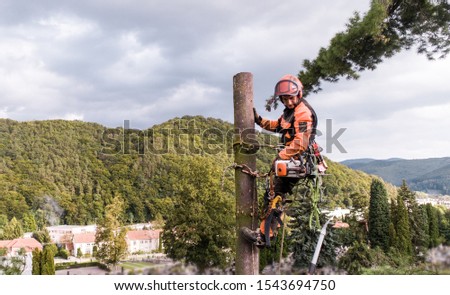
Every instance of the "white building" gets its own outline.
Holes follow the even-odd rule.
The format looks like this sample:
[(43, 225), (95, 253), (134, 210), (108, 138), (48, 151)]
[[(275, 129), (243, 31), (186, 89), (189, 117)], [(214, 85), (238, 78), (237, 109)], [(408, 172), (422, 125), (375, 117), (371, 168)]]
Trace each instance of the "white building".
[(48, 232), (52, 241), (57, 244), (66, 244), (71, 243), (74, 234), (91, 233), (96, 233), (96, 225), (87, 225), (83, 226), (77, 225), (59, 225), (57, 226), (53, 226), (47, 227)]
[(0, 240), (0, 248), (5, 248), (7, 252), (7, 255), (14, 256), (18, 255), (18, 254), (21, 249), (25, 250), (26, 253), (29, 253), (36, 249), (42, 250), (43, 248), (42, 244), (37, 241), (36, 239), (32, 238), (17, 238), (19, 239), (9, 240)]
[(95, 244), (95, 233), (89, 232), (87, 233), (75, 233), (73, 236), (72, 243), (72, 247), (70, 247), (71, 254), (76, 257), (78, 253), (78, 249), (80, 249), (82, 254), (84, 255), (88, 255), (92, 256), (93, 255), (93, 251)]
[(161, 230), (132, 230), (127, 232), (126, 239), (128, 247), (128, 251), (130, 254), (142, 252), (146, 254), (159, 249), (159, 244), (160, 234)]

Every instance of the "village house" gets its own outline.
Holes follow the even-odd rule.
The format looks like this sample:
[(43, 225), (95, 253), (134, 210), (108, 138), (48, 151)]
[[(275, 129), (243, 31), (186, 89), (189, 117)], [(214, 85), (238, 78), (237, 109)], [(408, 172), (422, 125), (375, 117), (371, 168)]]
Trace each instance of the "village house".
[(20, 250), (24, 249), (25, 253), (31, 253), (34, 249), (38, 248), (36, 249), (42, 250), (43, 248), (42, 244), (37, 241), (36, 239), (32, 238), (16, 238), (18, 239), (10, 240), (0, 240), (0, 248), (5, 248), (7, 252), (7, 255), (12, 256), (16, 256), (18, 255)]
[(57, 226), (50, 226), (46, 228), (48, 231), (51, 239), (53, 243), (58, 244), (66, 244), (71, 243), (74, 234), (89, 233), (96, 233), (96, 225), (87, 225), (83, 226), (77, 225), (59, 225)]
[(128, 249), (128, 254), (141, 253), (149, 253), (159, 249), (160, 239), (160, 234), (161, 230), (131, 230), (126, 233), (126, 238)]
[(72, 243), (68, 245), (68, 249), (73, 256), (77, 256), (79, 248), (82, 254), (82, 255), (91, 256), (93, 255), (93, 251), (95, 244), (95, 233), (89, 232), (87, 233), (77, 233), (73, 235)]

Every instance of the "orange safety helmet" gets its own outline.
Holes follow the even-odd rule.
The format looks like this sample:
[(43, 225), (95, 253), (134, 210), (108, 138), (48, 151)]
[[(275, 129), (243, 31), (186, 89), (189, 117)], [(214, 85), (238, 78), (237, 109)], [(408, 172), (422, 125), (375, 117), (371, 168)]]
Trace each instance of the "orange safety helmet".
[(289, 74), (287, 74), (280, 78), (278, 82), (275, 87), (275, 97), (278, 97), (282, 95), (288, 95), (295, 96), (299, 95), (299, 98), (302, 98), (302, 92), (303, 86), (300, 80), (296, 76)]

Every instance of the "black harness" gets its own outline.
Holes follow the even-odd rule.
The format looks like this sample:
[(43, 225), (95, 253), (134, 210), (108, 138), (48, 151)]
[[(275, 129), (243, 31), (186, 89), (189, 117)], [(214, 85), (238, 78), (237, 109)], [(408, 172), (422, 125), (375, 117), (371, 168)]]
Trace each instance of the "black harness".
[[(291, 109), (285, 108), (283, 112), (283, 116), (278, 119), (278, 126), (275, 131), (281, 133), (281, 137), (280, 142), (285, 145), (293, 139), (295, 135), (295, 108)], [(316, 134), (317, 130), (318, 119), (315, 110), (311, 106), (306, 100), (302, 98), (299, 103), (303, 103), (310, 111), (312, 115), (312, 129), (309, 142), (311, 144), (315, 139)], [(307, 132), (307, 122), (300, 122), (298, 127), (300, 132)], [(290, 128), (282, 128), (281, 123), (282, 119), (290, 124)]]

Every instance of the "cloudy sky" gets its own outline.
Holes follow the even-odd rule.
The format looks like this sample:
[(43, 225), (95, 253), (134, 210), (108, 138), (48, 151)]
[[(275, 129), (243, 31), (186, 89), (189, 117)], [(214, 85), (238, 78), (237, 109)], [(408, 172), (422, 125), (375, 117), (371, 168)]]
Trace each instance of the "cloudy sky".
[[(313, 59), (336, 33), (343, 30), (348, 19), (356, 11), (363, 13), (369, 9), (369, 0), (324, 0), (318, 1), (296, 0), (213, 0), (98, 0), (58, 1), (0, 0), (0, 117), (23, 121), (61, 118), (97, 122), (109, 127), (123, 126), (124, 120), (129, 120), (132, 128), (144, 129), (182, 115), (201, 115), (233, 122), (232, 77), (239, 72), (253, 72), (255, 106), (264, 117), (277, 118), (282, 109), (269, 113), (264, 111), (265, 99), (269, 97), (278, 78), (287, 73), (297, 74), (304, 59)], [(317, 139), (326, 148), (327, 135), (332, 136), (345, 128), (338, 140), (346, 152), (334, 145), (325, 154), (335, 161), (366, 157), (381, 159), (399, 156), (406, 159), (450, 156), (450, 119), (449, 80), (450, 58), (432, 62), (410, 50), (385, 61), (374, 72), (363, 72), (357, 81), (342, 81), (336, 84), (325, 84), (322, 92), (308, 96), (308, 100), (315, 108), (320, 120), (319, 128), (324, 135)], [(327, 128), (326, 121), (331, 120), (331, 128)]]

